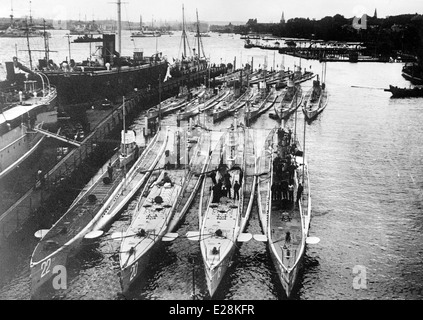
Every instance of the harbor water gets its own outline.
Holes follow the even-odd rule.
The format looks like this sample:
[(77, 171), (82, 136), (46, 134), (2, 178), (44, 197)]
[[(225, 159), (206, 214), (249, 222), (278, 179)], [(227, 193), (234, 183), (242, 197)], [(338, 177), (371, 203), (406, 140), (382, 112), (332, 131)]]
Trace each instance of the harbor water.
[[(397, 299), (414, 300), (423, 298), (423, 208), (423, 159), (423, 98), (391, 99), (391, 93), (382, 90), (391, 84), (403, 87), (410, 85), (401, 75), (402, 63), (359, 63), (335, 62), (327, 63), (326, 82), (329, 93), (328, 107), (311, 124), (305, 124), (301, 110), (287, 122), (302, 142), (305, 131), (305, 153), (309, 163), (312, 203), (312, 216), (310, 236), (320, 237), (320, 243), (307, 246), (297, 288), (292, 298), (301, 300), (344, 299)], [(198, 196), (177, 230), (180, 237), (173, 241), (163, 243), (150, 263), (146, 273), (128, 293), (122, 294), (119, 278), (119, 242), (109, 240), (112, 233), (126, 228), (129, 223), (128, 209), (124, 210), (103, 237), (85, 247), (74, 257), (69, 260), (67, 268), (68, 284), (66, 290), (45, 293), (45, 299), (139, 299), (144, 300), (209, 299), (199, 244), (184, 237), (186, 232), (198, 230)], [(272, 263), (265, 243), (252, 240), (238, 245), (231, 265), (213, 298), (220, 300), (277, 300), (286, 299)], [(322, 67), (318, 61), (300, 59), (256, 48), (245, 50), (239, 35), (227, 34), (214, 34), (202, 40), (204, 48), (212, 63), (234, 63), (235, 56), (237, 68), (253, 59), (253, 68), (279, 68), (281, 64), (292, 70), (296, 64), (321, 75)], [(22, 233), (16, 242), (7, 243), (0, 258), (0, 299), (30, 299), (30, 258), (38, 240), (31, 235)], [(129, 31), (124, 31), (123, 55), (130, 55), (133, 48), (144, 48), (144, 56), (159, 50), (170, 60), (180, 54), (180, 33), (156, 38), (141, 38), (130, 40)], [(69, 53), (66, 31), (53, 31), (49, 49), (59, 51), (50, 55), (57, 62), (63, 61)], [(26, 48), (26, 39), (13, 39), (1, 38), (0, 43), (0, 74), (5, 61), (10, 61), (15, 48)], [(264, 129), (270, 130), (279, 123), (269, 117), (270, 109), (252, 124), (257, 142), (265, 139)], [(245, 232), (255, 234), (262, 233), (256, 202)], [(90, 49), (90, 44), (71, 44), (71, 55), (74, 60), (86, 59)], [(130, 126), (141, 133), (144, 122), (142, 113)], [(162, 125), (176, 126), (176, 116), (171, 114), (163, 118)], [(232, 123), (230, 118), (214, 125), (213, 130), (224, 130)], [(302, 84), (303, 93), (312, 86), (309, 81)], [(17, 51), (21, 61), (25, 64), (25, 52)], [(31, 38), (31, 42), (35, 45), (43, 40)], [(211, 119), (203, 118), (208, 126), (212, 126)], [(189, 34), (193, 48), (195, 38)], [(129, 208), (135, 204), (135, 199), (129, 203)]]

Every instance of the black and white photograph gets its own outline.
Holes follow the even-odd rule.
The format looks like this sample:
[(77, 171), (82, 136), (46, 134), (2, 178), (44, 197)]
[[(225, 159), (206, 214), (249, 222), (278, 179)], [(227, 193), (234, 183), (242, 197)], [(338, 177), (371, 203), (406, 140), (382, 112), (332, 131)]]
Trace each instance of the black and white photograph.
[(157, 315), (174, 317), (218, 318), (222, 316), (263, 316), (267, 310), (259, 302), (277, 302), (278, 310), (291, 300), (423, 300), (423, 8), (421, 0), (320, 0), (226, 0), (90, 0), (0, 0), (0, 300), (126, 300), (165, 301)]

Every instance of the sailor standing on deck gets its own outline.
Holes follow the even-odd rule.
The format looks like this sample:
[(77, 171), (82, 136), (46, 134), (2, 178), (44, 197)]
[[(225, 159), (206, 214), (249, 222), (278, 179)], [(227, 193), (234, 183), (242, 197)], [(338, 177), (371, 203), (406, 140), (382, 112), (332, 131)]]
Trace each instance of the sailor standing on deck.
[(235, 181), (233, 188), (234, 190), (234, 200), (239, 200), (239, 195), (240, 183), (239, 185), (238, 181)]
[(108, 174), (110, 180), (112, 180), (113, 174), (113, 168), (110, 160), (107, 170)]
[(277, 200), (277, 190), (278, 186), (276, 182), (272, 184), (271, 188), (272, 196), (272, 200)]
[(294, 198), (294, 189), (293, 180), (291, 179), (288, 186), (289, 201), (291, 202), (295, 201), (293, 200)]
[(227, 190), (227, 196), (230, 200), (231, 198), (231, 184), (230, 179), (225, 179), (225, 186)]
[(216, 177), (216, 172), (214, 171), (212, 171), (209, 176), (210, 176), (211, 180), (212, 178), (213, 185), (216, 185), (217, 184)]
[(282, 198), (283, 199), (288, 199), (288, 182), (285, 180), (283, 180), (281, 184)]
[(302, 193), (303, 191), (303, 187), (301, 183), (299, 183), (299, 185), (297, 189), (297, 197), (296, 202), (298, 203), (301, 198)]
[(213, 189), (213, 196), (212, 203), (219, 203), (220, 199), (220, 198), (222, 195), (222, 183), (220, 180), (215, 186), (214, 184), (212, 191)]
[(171, 155), (169, 150), (166, 150), (165, 153), (165, 164), (164, 166), (165, 170), (168, 170), (172, 168), (173, 166), (173, 162), (172, 155)]

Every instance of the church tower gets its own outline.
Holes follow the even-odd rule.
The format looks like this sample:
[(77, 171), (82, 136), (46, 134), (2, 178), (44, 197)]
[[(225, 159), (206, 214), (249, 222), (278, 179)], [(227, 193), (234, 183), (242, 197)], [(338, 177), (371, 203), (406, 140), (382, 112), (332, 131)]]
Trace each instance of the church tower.
[(281, 24), (285, 24), (284, 13), (283, 11), (282, 14), (280, 22)]
[(377, 9), (375, 8), (374, 14), (373, 18), (377, 19)]

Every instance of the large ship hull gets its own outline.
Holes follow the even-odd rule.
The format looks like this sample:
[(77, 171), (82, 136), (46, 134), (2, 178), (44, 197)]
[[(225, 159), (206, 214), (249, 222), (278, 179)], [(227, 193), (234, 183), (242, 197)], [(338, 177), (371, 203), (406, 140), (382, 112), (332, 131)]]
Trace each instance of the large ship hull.
[(8, 137), (12, 138), (13, 142), (9, 144), (0, 150), (0, 156), (1, 160), (0, 165), (0, 179), (5, 176), (10, 172), (17, 167), (27, 159), (38, 147), (44, 139), (45, 136), (43, 134), (35, 132), (28, 132), (25, 127), (20, 128), (16, 128), (8, 133), (4, 135), (2, 135), (0, 139), (8, 139)]
[(166, 74), (168, 66), (167, 61), (161, 61), (139, 66), (130, 67), (125, 66), (118, 69), (91, 71), (86, 70), (78, 72), (53, 72), (55, 71), (45, 72), (52, 85), (56, 86), (60, 104), (65, 106), (78, 104), (89, 103), (107, 98), (112, 101), (119, 97), (126, 95), (132, 92), (136, 89), (140, 90), (149, 86), (155, 86), (158, 82), (160, 77), (162, 81)]
[(422, 85), (423, 83), (423, 78), (419, 78), (421, 77), (414, 76), (406, 72), (402, 72), (402, 76), (406, 79), (410, 81), (412, 83), (416, 85)]
[(32, 98), (25, 100), (23, 104), (18, 104), (4, 110), (2, 114), (5, 121), (0, 121), (0, 179), (17, 167), (24, 161), (38, 148), (45, 136), (41, 133), (36, 131), (37, 128), (55, 126), (57, 122), (57, 113), (55, 109), (56, 95), (56, 91), (52, 88), (50, 92), (47, 96), (43, 97)]

